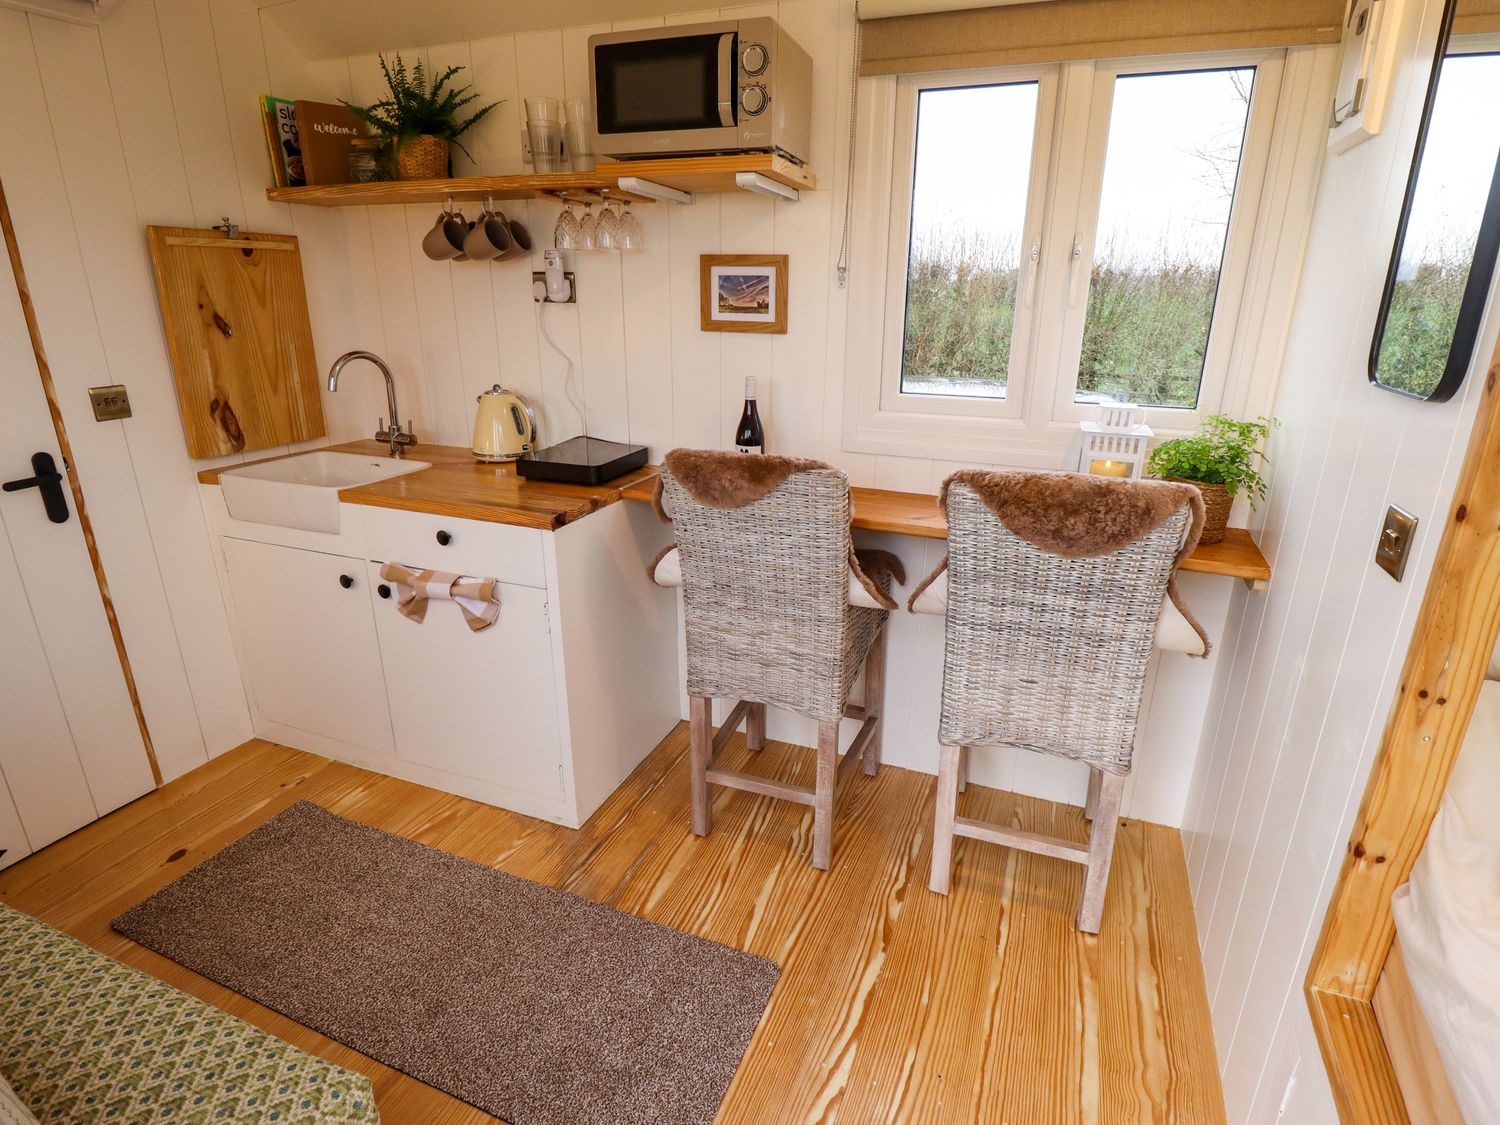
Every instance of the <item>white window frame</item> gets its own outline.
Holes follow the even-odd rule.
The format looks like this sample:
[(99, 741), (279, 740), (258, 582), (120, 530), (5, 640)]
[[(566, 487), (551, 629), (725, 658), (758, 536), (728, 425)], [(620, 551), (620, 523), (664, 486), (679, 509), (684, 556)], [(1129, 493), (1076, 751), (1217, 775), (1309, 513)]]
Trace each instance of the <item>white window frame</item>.
[[(1141, 58), (1094, 64), (1089, 133), (1074, 232), (1064, 226), (1051, 232), (1054, 241), (1077, 242), (1081, 255), (1071, 270), (1061, 311), (1063, 347), (1053, 381), (1051, 420), (1077, 422), (1093, 416), (1093, 406), (1074, 402), (1089, 294), (1086, 282), (1092, 271), (1116, 78), (1124, 76), (1255, 66), (1256, 74), (1226, 238), (1197, 403), (1195, 408), (1149, 407), (1146, 424), (1165, 431), (1195, 430), (1204, 416), (1221, 411), (1231, 356), (1252, 258), (1258, 213), (1267, 170), (1284, 66), (1285, 51), (1259, 51)], [(1080, 281), (1076, 302), (1071, 300), (1074, 270)]]
[[(918, 125), (918, 103), (922, 91), (996, 85), (1037, 84), (1037, 103), (1022, 240), (1024, 258), (1027, 248), (1040, 243), (1046, 218), (1047, 176), (1054, 136), (1059, 74), (1057, 66), (1034, 66), (944, 73), (938, 76), (900, 76), (897, 81), (897, 120), (892, 167), (892, 201), (888, 239), (881, 394), (881, 409), (888, 411), (997, 418), (1021, 418), (1025, 401), (1026, 379), (1008, 380), (1004, 398), (985, 398), (908, 393), (901, 388), (912, 211)], [(1027, 371), (1036, 321), (1037, 271), (1023, 270), (1012, 334), (1008, 371)]]
[[(843, 448), (848, 451), (1041, 468), (1063, 468), (1089, 406), (1073, 403), (1087, 296), (1067, 305), (1073, 239), (1079, 238), (1082, 254), (1077, 267), (1085, 279), (1090, 272), (1109, 121), (1107, 112), (1116, 75), (1255, 65), (1256, 77), (1198, 409), (1155, 408), (1148, 421), (1161, 435), (1189, 432), (1206, 413), (1252, 409), (1271, 400), (1280, 352), (1262, 338), (1269, 329), (1282, 341), (1295, 282), (1284, 277), (1285, 256), (1304, 242), (1314, 193), (1299, 187), (1296, 197), (1273, 199), (1265, 191), (1314, 181), (1324, 148), (1312, 142), (1321, 120), (1312, 91), (1331, 83), (1336, 53), (1320, 47), (1165, 56), (862, 79), (860, 85), (844, 392)], [(921, 89), (1034, 80), (1041, 82), (1027, 229), (1042, 231), (1032, 309), (1018, 311), (1011, 369), (1004, 401), (899, 393), (917, 97)]]

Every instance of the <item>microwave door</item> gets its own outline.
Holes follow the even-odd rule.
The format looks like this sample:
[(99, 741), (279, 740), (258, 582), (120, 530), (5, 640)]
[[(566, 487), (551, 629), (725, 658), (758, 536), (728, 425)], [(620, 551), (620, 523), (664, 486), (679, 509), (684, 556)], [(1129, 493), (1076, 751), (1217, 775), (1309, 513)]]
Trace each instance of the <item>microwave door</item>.
[(737, 32), (711, 32), (596, 44), (593, 50), (592, 73), (594, 87), (596, 151), (603, 155), (648, 155), (654, 152), (712, 151), (733, 148), (738, 130), (738, 99)]

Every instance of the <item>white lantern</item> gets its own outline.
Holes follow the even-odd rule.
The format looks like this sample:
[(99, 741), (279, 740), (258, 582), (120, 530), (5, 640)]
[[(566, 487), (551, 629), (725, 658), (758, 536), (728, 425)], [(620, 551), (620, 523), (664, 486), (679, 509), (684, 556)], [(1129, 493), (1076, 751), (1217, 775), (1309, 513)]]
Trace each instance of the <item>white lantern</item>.
[(1098, 405), (1096, 419), (1080, 422), (1081, 440), (1077, 471), (1086, 474), (1127, 479), (1143, 478), (1153, 430), (1145, 424), (1146, 410), (1133, 404), (1108, 402)]

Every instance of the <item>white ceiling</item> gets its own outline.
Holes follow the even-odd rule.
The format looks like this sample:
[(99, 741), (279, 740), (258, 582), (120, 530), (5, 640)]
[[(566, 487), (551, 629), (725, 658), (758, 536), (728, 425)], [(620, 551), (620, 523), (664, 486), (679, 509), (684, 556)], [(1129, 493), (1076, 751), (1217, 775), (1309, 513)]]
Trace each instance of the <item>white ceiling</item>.
[(422, 46), (480, 39), (497, 35), (660, 16), (705, 8), (704, 0), (461, 0), (415, 3), (410, 0), (254, 0), (268, 22), (274, 23), (308, 58), (317, 59), (375, 52), (398, 46)]

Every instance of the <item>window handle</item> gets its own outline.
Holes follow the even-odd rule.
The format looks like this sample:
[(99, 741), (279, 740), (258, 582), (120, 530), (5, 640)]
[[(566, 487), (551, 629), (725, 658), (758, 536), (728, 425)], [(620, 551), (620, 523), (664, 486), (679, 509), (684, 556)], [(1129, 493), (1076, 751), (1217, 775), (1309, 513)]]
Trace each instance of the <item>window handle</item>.
[(1041, 237), (1034, 237), (1030, 245), (1029, 254), (1026, 271), (1025, 306), (1029, 308), (1034, 304), (1035, 289), (1041, 251)]
[(1079, 299), (1079, 281), (1081, 273), (1081, 264), (1084, 256), (1083, 241), (1083, 235), (1080, 231), (1075, 237), (1070, 257), (1070, 264), (1068, 298), (1068, 307), (1073, 308), (1077, 306)]

